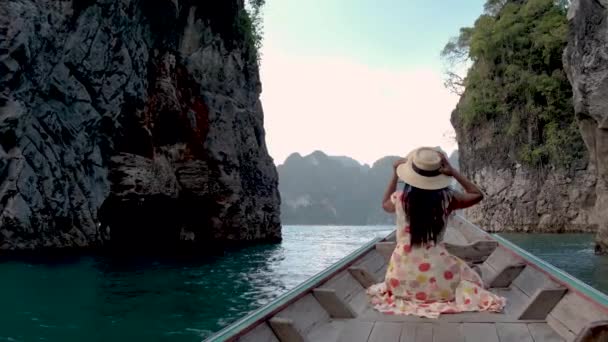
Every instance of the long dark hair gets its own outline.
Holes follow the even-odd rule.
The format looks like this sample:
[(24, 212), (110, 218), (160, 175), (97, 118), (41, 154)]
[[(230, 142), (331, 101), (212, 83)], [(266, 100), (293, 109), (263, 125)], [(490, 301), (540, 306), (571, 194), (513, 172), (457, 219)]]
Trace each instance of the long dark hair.
[(425, 245), (432, 241), (436, 244), (439, 237), (446, 225), (445, 219), (448, 208), (450, 191), (449, 188), (437, 190), (426, 190), (414, 187), (406, 184), (404, 190), (403, 203), (403, 207), (409, 220), (411, 240), (411, 245)]

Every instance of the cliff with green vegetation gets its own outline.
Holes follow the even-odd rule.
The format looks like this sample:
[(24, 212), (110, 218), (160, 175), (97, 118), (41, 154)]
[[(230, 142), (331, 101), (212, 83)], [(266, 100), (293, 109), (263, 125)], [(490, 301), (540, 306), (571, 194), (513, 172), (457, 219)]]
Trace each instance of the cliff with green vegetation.
[(113, 247), (127, 251), (185, 251), (204, 252), (210, 248), (245, 241), (279, 241), (281, 237), (277, 171), (266, 149), (258, 60), (260, 37), (260, 10), (263, 0), (161, 0), (157, 1), (107, 0), (60, 1), (48, 0), (7, 0), (0, 3), (0, 252)]
[[(466, 211), (467, 217), (491, 231), (593, 231), (597, 229), (593, 216), (595, 176), (587, 168), (588, 160), (586, 150), (573, 114), (572, 89), (563, 67), (562, 56), (568, 38), (567, 2), (550, 0), (487, 0), (484, 12), (476, 21), (473, 27), (461, 28), (459, 36), (449, 42), (442, 53), (454, 69), (448, 75), (446, 83), (452, 90), (461, 93), (461, 98), (450, 119), (457, 133), (461, 170), (481, 185), (487, 196), (481, 204)], [(453, 71), (464, 63), (471, 66), (464, 78)]]

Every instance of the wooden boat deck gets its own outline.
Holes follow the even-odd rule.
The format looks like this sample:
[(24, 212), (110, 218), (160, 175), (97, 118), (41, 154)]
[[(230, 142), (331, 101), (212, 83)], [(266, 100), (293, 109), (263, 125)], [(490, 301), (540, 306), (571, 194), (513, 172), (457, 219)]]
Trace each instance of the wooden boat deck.
[(472, 341), (485, 342), (523, 342), (546, 341), (564, 341), (545, 323), (450, 323), (446, 322), (432, 323), (405, 323), (376, 321), (378, 322), (363, 322), (347, 325), (339, 338), (340, 341), (365, 342), (466, 342)]
[[(370, 305), (365, 289), (371, 284), (382, 280), (386, 271), (387, 261), (394, 246), (394, 233), (382, 241), (377, 241), (359, 256), (335, 269), (324, 278), (313, 280), (273, 309), (236, 325), (237, 333), (223, 332), (208, 341), (298, 342), (302, 341), (321, 342), (349, 341), (418, 342), (460, 341), (501, 342), (527, 341), (534, 342), (572, 341), (591, 323), (608, 319), (608, 307), (571, 286), (566, 286), (564, 282), (513, 250), (504, 246), (505, 242), (499, 242), (463, 219), (452, 220), (446, 236), (446, 241), (457, 255), (475, 265), (490, 290), (507, 298), (507, 307), (500, 313), (474, 312), (442, 315), (437, 319), (430, 319), (413, 316), (388, 315), (377, 312)], [(589, 292), (604, 301), (607, 297), (602, 294)]]

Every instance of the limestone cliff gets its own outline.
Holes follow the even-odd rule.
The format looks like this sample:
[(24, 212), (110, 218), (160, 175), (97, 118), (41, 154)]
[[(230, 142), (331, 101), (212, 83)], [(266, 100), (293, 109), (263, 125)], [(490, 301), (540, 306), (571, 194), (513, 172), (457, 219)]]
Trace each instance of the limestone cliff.
[(397, 157), (388, 156), (377, 161), (372, 166), (362, 165), (357, 161), (347, 157), (329, 156), (320, 151), (316, 151), (306, 156), (295, 153), (289, 156), (283, 164), (277, 167), (279, 175), (279, 187), (282, 201), (281, 206), (282, 223), (287, 224), (294, 224), (307, 225), (313, 224), (326, 225), (363, 225), (390, 224), (394, 223), (394, 218), (384, 212), (381, 206), (382, 195), (391, 176), (393, 162)]
[(596, 238), (597, 245), (596, 251), (600, 253), (608, 253), (608, 0), (574, 0), (571, 4), (568, 15), (570, 30), (568, 45), (564, 53), (564, 61), (569, 79), (573, 88), (574, 108), (578, 124), (590, 156), (589, 170), (597, 177), (597, 182), (591, 203), (594, 208), (593, 213), (599, 226)]
[[(461, 171), (479, 184), (486, 194), (484, 201), (464, 212), (472, 221), (491, 231), (569, 232), (596, 232), (597, 226), (593, 213), (595, 202), (595, 174), (589, 169), (584, 144), (574, 120), (571, 102), (572, 92), (563, 67), (562, 56), (566, 43), (568, 27), (564, 3), (550, 0), (526, 1), (486, 2), (486, 11), (475, 23), (475, 27), (462, 29), (460, 39), (473, 63), (464, 81), (465, 89), (451, 119), (457, 134)], [(446, 46), (454, 50), (454, 43)]]
[[(277, 167), (279, 175), (279, 188), (281, 196), (281, 214), (283, 224), (309, 225), (313, 224), (326, 225), (394, 225), (394, 216), (388, 214), (382, 209), (381, 202), (382, 196), (392, 175), (394, 162), (399, 156), (387, 156), (378, 160), (371, 165), (362, 164), (351, 158), (343, 156), (330, 156), (320, 151), (315, 151), (309, 155), (303, 156), (297, 153), (290, 155), (283, 164)], [(456, 151), (450, 155), (450, 161), (457, 166), (458, 160), (458, 152)], [(403, 186), (400, 181), (399, 190)]]
[(281, 239), (276, 169), (266, 150), (262, 108), (259, 98), (261, 88), (255, 49), (243, 0), (202, 1), (188, 0), (161, 0), (157, 1), (113, 0), (61, 1), (49, 0), (10, 0), (0, 2), (0, 250), (26, 250), (48, 248), (117, 246), (154, 249), (191, 247), (200, 250), (202, 245), (243, 241), (276, 241)]
[(532, 166), (519, 162), (517, 154), (519, 146), (516, 141), (507, 136), (501, 128), (506, 126), (508, 118), (495, 120), (470, 127), (463, 126), (458, 108), (452, 113), (452, 123), (457, 133), (460, 170), (482, 188), (486, 196), (480, 204), (465, 210), (465, 214), (471, 221), (492, 232), (512, 231), (533, 232), (594, 232), (597, 228), (592, 214), (595, 198), (594, 192), (595, 176), (586, 169), (586, 158), (580, 158), (569, 168), (550, 166)]
[[(513, 231), (534, 232), (595, 232), (597, 228), (592, 214), (595, 198), (593, 191), (596, 178), (584, 168), (571, 170), (557, 169), (542, 170), (522, 165), (513, 159), (499, 160), (510, 154), (498, 143), (484, 146), (468, 136), (489, 134), (485, 129), (461, 131), (464, 138), (459, 142), (461, 170), (483, 189), (486, 196), (480, 204), (464, 211), (467, 218), (491, 232)], [(494, 151), (494, 157), (477, 160), (479, 156)]]

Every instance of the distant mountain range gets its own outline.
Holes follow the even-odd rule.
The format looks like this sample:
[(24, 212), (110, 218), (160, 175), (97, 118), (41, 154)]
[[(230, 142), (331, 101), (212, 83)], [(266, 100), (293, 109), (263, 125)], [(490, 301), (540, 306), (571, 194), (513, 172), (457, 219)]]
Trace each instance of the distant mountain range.
[[(283, 224), (330, 225), (360, 225), (391, 224), (395, 221), (392, 216), (385, 213), (381, 207), (381, 199), (392, 171), (392, 163), (400, 157), (394, 156), (388, 156), (380, 159), (371, 166), (359, 162), (351, 158), (343, 156), (330, 156), (320, 151), (316, 151), (306, 156), (295, 153), (289, 156), (283, 164), (277, 167), (279, 175), (279, 190), (281, 194), (281, 218)], [(449, 157), (454, 166), (458, 166), (458, 155), (456, 151)]]

